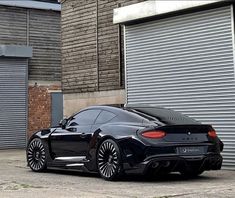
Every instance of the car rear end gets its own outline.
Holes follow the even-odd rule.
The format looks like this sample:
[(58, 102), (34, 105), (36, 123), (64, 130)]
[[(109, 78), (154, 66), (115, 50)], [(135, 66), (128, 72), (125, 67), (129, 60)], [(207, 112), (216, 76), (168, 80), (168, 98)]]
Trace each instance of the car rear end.
[(146, 128), (137, 132), (138, 137), (147, 145), (148, 145), (145, 150), (143, 164), (145, 164), (147, 169), (150, 169), (154, 171), (165, 172), (184, 172), (184, 170), (195, 170), (199, 171), (210, 170), (217, 170), (221, 168), (222, 162), (222, 158), (220, 154), (223, 148), (223, 143), (219, 139), (216, 134), (216, 133), (212, 127), (208, 125), (173, 125), (169, 126), (165, 126), (156, 128)]
[[(208, 125), (204, 125), (194, 120), (183, 115), (170, 110), (161, 109), (158, 116), (156, 108), (154, 113), (150, 113), (151, 110), (146, 112), (144, 108), (133, 110), (154, 124), (150, 124), (143, 128), (139, 129), (136, 133), (137, 137), (146, 145), (142, 158), (142, 162), (138, 164), (138, 170), (144, 173), (146, 172), (165, 173), (172, 172), (191, 173), (196, 175), (201, 173), (206, 170), (217, 170), (221, 169), (222, 161), (221, 151), (223, 150), (223, 143), (218, 137), (212, 126)], [(151, 115), (151, 119), (147, 117)]]

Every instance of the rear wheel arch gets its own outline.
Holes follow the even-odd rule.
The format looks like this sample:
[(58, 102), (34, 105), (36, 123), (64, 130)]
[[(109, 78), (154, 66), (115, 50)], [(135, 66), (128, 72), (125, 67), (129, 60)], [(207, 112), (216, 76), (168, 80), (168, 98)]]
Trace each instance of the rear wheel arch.
[(95, 159), (97, 156), (98, 150), (101, 144), (105, 141), (109, 139), (113, 140), (119, 147), (120, 149), (120, 147), (117, 142), (117, 141), (113, 136), (107, 135), (105, 136), (100, 138), (97, 142), (95, 154)]
[[(102, 139), (97, 147), (96, 154), (96, 163), (97, 169), (100, 175), (106, 180), (115, 180), (121, 176), (123, 171), (122, 164), (122, 158), (120, 146), (118, 144), (116, 140), (115, 142), (115, 138), (108, 136), (104, 138), (102, 138)], [(111, 145), (110, 150), (113, 148), (115, 148), (115, 152), (117, 157), (116, 159), (115, 170), (113, 174), (114, 175), (108, 176), (106, 177), (102, 172), (101, 167), (99, 164), (100, 159), (102, 159), (103, 158), (99, 156), (100, 154), (100, 150), (108, 147), (110, 147), (106, 145)]]
[(97, 148), (99, 148), (99, 147), (105, 140), (110, 139), (116, 142), (117, 143), (115, 138), (113, 136), (107, 135), (105, 136), (100, 138), (98, 142), (97, 143)]

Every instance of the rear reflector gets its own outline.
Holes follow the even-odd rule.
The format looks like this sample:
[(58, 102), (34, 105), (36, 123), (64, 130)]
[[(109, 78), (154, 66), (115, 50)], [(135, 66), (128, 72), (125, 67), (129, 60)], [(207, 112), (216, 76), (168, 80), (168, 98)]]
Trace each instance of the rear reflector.
[(216, 131), (209, 131), (208, 134), (208, 136), (212, 138), (216, 138), (217, 136)]
[(162, 138), (167, 134), (163, 131), (145, 131), (147, 132), (143, 132), (141, 135), (146, 138), (151, 138), (158, 139)]

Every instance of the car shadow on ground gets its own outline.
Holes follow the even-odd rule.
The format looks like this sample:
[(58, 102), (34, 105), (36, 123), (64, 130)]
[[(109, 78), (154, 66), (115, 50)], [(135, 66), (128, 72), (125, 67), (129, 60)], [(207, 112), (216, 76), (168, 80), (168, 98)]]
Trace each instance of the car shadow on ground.
[[(204, 181), (208, 180), (208, 181), (220, 179), (219, 177), (203, 175), (203, 174), (199, 176), (192, 178), (188, 178), (177, 173), (172, 173), (164, 175), (156, 176), (158, 175), (152, 176), (148, 176), (148, 177), (141, 175), (124, 175), (116, 181), (119, 182), (162, 182), (160, 183), (166, 182), (170, 183), (168, 182), (193, 181)], [(49, 169), (43, 173), (56, 174), (58, 174), (70, 176), (75, 176), (87, 178), (91, 178), (102, 179), (99, 175), (98, 173), (86, 173), (77, 171), (65, 170), (52, 169)]]
[(147, 176), (149, 177), (144, 176), (134, 175), (128, 175), (122, 178), (121, 181), (126, 182), (159, 182), (163, 183), (166, 182), (170, 183), (168, 182), (192, 181), (196, 181), (214, 180), (218, 179), (217, 177), (205, 176), (202, 175), (191, 178), (180, 175), (182, 174), (175, 173), (172, 173), (164, 175)]

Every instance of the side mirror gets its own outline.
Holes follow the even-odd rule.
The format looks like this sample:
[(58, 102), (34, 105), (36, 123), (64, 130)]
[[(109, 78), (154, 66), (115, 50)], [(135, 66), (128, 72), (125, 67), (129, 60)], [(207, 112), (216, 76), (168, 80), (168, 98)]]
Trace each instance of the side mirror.
[(66, 118), (60, 121), (60, 125), (62, 129), (65, 129), (68, 122), (68, 119)]

